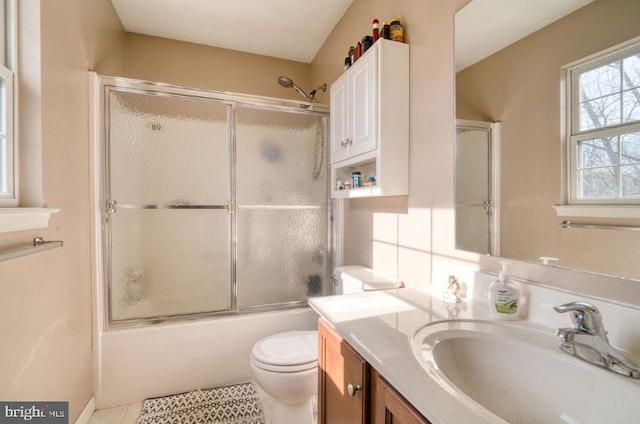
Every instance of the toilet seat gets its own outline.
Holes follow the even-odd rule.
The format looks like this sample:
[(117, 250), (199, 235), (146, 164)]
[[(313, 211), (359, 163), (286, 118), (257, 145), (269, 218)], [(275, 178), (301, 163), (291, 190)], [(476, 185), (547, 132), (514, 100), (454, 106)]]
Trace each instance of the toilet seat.
[(318, 350), (318, 340), (317, 331), (291, 331), (277, 334), (266, 337), (260, 340), (253, 346), (251, 354), (251, 360), (255, 366), (263, 370), (284, 373), (298, 372), (313, 369), (317, 367)]

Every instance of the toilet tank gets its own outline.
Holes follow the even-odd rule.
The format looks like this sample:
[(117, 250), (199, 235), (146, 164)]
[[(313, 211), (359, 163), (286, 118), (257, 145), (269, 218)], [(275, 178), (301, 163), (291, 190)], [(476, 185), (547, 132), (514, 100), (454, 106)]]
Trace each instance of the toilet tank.
[(376, 272), (370, 268), (359, 265), (351, 265), (347, 266), (342, 266), (334, 268), (334, 277), (337, 283), (336, 294), (345, 294), (358, 293), (373, 290), (380, 290), (398, 288), (402, 286), (402, 282), (398, 279), (390, 278)]

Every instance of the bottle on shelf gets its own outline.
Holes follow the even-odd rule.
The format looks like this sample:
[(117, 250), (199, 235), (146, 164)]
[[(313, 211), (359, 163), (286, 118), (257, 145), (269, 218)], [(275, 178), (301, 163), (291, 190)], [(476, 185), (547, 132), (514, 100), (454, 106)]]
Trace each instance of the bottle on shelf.
[(391, 39), (390, 30), (390, 25), (383, 22), (382, 25), (382, 38), (389, 40)]
[(400, 42), (404, 42), (404, 30), (399, 18), (395, 17), (391, 20), (390, 27), (390, 36), (391, 40)]
[(379, 26), (379, 22), (377, 18), (374, 18), (372, 22), (372, 31), (373, 43), (377, 42), (378, 38), (379, 40), (380, 33)]
[(352, 174), (351, 188), (358, 188), (363, 187), (363, 184), (362, 175), (360, 171), (353, 171)]
[(373, 44), (373, 37), (368, 35), (367, 35), (361, 40), (362, 48), (361, 55), (365, 53)]

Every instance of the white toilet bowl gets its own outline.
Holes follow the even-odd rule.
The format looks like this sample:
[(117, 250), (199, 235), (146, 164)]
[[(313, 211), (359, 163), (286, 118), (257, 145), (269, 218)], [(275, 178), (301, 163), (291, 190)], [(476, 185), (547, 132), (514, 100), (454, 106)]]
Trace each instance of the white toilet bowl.
[(317, 392), (317, 350), (318, 340), (317, 331), (290, 331), (269, 336), (258, 341), (253, 347), (250, 359), (250, 365), (255, 379), (262, 389), (273, 398), (272, 423), (283, 424), (313, 424), (313, 397)]

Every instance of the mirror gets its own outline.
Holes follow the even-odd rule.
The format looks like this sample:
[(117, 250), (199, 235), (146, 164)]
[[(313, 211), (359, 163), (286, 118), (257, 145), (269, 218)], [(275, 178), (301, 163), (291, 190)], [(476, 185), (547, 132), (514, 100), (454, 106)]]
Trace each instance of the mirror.
[[(456, 199), (456, 240), (460, 249), (492, 254), (509, 259), (534, 262), (633, 279), (640, 281), (640, 220), (640, 204), (636, 210), (636, 217), (600, 218), (581, 216), (559, 215), (554, 206), (566, 204), (566, 191), (563, 181), (566, 173), (565, 108), (562, 67), (640, 36), (640, 3), (636, 0), (531, 0), (524, 1), (502, 0), (473, 0), (456, 14), (456, 118), (488, 125), (499, 123), (499, 156), (493, 164), (493, 175), (497, 175), (497, 196), (489, 217), (500, 216), (491, 234), (498, 238), (493, 251), (474, 248), (472, 243), (461, 244), (459, 240), (469, 240), (469, 232), (487, 228), (487, 214), (460, 213), (458, 205), (464, 203)], [(457, 157), (455, 181), (462, 180), (468, 171)], [(565, 228), (561, 225), (564, 220), (572, 221), (572, 228)], [(487, 154), (478, 155), (477, 161), (487, 161)], [(456, 194), (462, 191), (456, 186)]]

